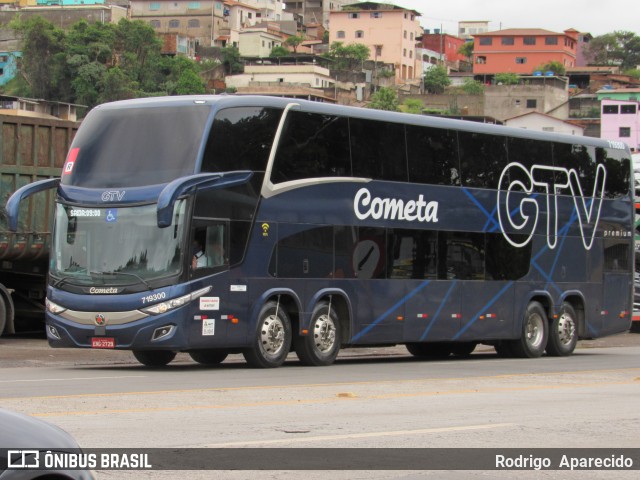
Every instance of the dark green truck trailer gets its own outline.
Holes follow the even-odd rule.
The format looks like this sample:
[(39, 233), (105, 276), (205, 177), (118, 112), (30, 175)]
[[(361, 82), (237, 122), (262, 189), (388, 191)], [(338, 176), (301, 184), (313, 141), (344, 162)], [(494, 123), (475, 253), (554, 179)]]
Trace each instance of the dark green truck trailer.
[(44, 320), (44, 308), (54, 200), (54, 190), (42, 192), (24, 201), (20, 210), (18, 231), (15, 233), (8, 231), (4, 206), (10, 195), (17, 189), (36, 180), (60, 176), (67, 152), (80, 122), (19, 115), (4, 115), (0, 109), (0, 198), (2, 209), (0, 216), (0, 334), (42, 327)]

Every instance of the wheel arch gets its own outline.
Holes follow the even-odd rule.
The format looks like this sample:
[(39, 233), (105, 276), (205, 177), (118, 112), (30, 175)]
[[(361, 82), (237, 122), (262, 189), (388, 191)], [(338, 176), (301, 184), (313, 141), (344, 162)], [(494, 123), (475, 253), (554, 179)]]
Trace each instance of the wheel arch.
[(0, 335), (5, 334), (10, 334), (15, 333), (15, 308), (11, 296), (11, 290), (7, 289), (4, 285), (0, 284), (0, 296), (4, 302), (5, 306), (6, 315), (4, 331), (0, 333)]
[(516, 327), (516, 331), (520, 332), (525, 315), (528, 305), (532, 302), (537, 302), (541, 304), (546, 313), (548, 320), (552, 316), (554, 309), (554, 304), (553, 300), (551, 296), (548, 292), (544, 291), (532, 291), (529, 296), (526, 302), (521, 305), (520, 311), (517, 317), (518, 321)]
[(291, 323), (292, 332), (295, 332), (299, 325), (300, 321), (300, 312), (302, 312), (302, 303), (299, 297), (294, 290), (286, 288), (274, 288), (265, 291), (254, 304), (251, 314), (252, 327), (249, 332), (250, 338), (254, 335), (258, 327), (260, 311), (268, 302), (273, 301), (280, 304), (281, 307), (285, 309)]

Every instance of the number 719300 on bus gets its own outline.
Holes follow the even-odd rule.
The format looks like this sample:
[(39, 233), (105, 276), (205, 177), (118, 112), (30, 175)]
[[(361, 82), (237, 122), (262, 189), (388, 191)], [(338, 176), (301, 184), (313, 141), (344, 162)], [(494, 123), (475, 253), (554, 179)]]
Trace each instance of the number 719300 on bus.
[(197, 363), (219, 364), (231, 353), (241, 353), (255, 367), (278, 367), (293, 350), (305, 365), (331, 365), (342, 347), (404, 344), (412, 355), (423, 357), (469, 354), (480, 343), (494, 346), (499, 355), (525, 357), (570, 355), (579, 340), (626, 331), (631, 321), (634, 210), (630, 152), (626, 145), (596, 139), (511, 129), (500, 126), (287, 99), (253, 96), (189, 96), (125, 101), (101, 105), (87, 114), (72, 144), (61, 177), (33, 183), (15, 192), (7, 204), (10, 227), (16, 228), (20, 200), (43, 189), (56, 188), (55, 219), (47, 296), (46, 333), (52, 347), (113, 348), (131, 350), (141, 363), (151, 366), (168, 365), (178, 352), (188, 352)]

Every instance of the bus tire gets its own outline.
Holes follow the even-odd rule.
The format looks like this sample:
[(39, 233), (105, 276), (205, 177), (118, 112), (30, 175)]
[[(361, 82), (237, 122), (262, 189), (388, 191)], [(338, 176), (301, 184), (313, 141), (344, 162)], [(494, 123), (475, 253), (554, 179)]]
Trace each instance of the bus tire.
[(546, 313), (544, 307), (538, 301), (531, 301), (527, 307), (522, 324), (522, 330), (520, 338), (510, 342), (510, 349), (514, 357), (521, 358), (538, 358), (543, 354), (547, 345), (548, 335), (548, 322)]
[(176, 356), (176, 352), (167, 350), (133, 350), (134, 357), (142, 364), (149, 367), (163, 367), (169, 364)]
[(478, 343), (474, 342), (456, 342), (451, 345), (451, 353), (455, 356), (463, 357), (467, 357), (471, 355), (471, 354), (475, 349)]
[(549, 337), (546, 349), (547, 354), (554, 356), (567, 356), (572, 354), (577, 344), (578, 339), (577, 332), (577, 316), (575, 311), (571, 304), (564, 302), (559, 315), (550, 322)]
[(8, 314), (4, 299), (3, 298), (1, 294), (0, 295), (0, 337), (3, 334), (6, 326)]
[(417, 357), (426, 358), (446, 358), (452, 353), (452, 344), (445, 342), (433, 342), (431, 343), (408, 343), (405, 345), (410, 354)]
[(326, 366), (332, 364), (335, 360), (339, 352), (341, 345), (341, 335), (340, 322), (335, 309), (330, 307), (329, 303), (325, 302), (320, 302), (315, 307), (312, 314), (310, 329), (310, 333), (305, 336), (297, 336), (295, 340), (295, 352), (301, 362), (306, 365), (315, 366)]
[(209, 349), (205, 350), (194, 350), (188, 352), (191, 358), (196, 362), (203, 365), (211, 365), (209, 366), (217, 365), (221, 363), (227, 358), (228, 354), (227, 350), (213, 349)]
[(290, 350), (292, 337), (291, 324), (287, 313), (283, 307), (272, 301), (265, 304), (260, 311), (258, 323), (258, 329), (255, 336), (254, 343), (252, 347), (243, 351), (243, 355), (246, 361), (252, 366), (256, 368), (274, 368), (283, 364)]

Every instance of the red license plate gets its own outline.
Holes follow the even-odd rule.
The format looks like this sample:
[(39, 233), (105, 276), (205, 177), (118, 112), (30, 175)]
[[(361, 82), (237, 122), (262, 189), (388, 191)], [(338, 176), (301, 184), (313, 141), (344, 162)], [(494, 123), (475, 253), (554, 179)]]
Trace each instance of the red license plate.
[(115, 338), (109, 337), (92, 337), (91, 344), (92, 348), (103, 349), (111, 349), (115, 348)]

